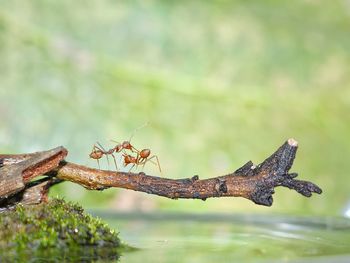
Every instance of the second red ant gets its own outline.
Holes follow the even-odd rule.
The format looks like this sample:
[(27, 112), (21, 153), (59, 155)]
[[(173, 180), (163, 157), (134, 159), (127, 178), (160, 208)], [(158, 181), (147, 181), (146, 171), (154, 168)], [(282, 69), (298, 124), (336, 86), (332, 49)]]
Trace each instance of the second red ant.
[(160, 172), (162, 172), (161, 169), (159, 162), (158, 156), (156, 155), (149, 157), (151, 153), (151, 150), (149, 149), (144, 149), (142, 150), (137, 152), (137, 156), (135, 157), (131, 155), (123, 153), (124, 162), (124, 166), (126, 166), (129, 164), (133, 164), (130, 170), (133, 169), (134, 166), (142, 165), (143, 168), (147, 162), (150, 161), (155, 164), (151, 159), (156, 158), (157, 163), (156, 164), (158, 167)]

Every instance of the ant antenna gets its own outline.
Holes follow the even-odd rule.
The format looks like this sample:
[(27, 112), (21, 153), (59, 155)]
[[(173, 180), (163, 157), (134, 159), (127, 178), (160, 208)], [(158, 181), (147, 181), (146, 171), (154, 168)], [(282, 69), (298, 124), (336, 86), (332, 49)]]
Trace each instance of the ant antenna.
[(140, 126), (135, 129), (134, 130), (132, 134), (129, 139), (129, 143), (137, 131), (149, 125), (149, 121), (147, 121), (147, 122)]
[[(149, 125), (149, 121), (147, 121), (147, 122), (140, 126), (135, 129), (134, 130), (128, 141), (130, 142), (133, 137), (137, 131)], [(120, 144), (120, 142), (118, 141), (116, 141), (112, 139), (110, 139), (110, 141), (116, 143), (116, 144)]]
[(120, 142), (118, 141), (116, 141), (112, 139), (110, 139), (110, 141), (116, 143), (116, 144), (120, 144)]

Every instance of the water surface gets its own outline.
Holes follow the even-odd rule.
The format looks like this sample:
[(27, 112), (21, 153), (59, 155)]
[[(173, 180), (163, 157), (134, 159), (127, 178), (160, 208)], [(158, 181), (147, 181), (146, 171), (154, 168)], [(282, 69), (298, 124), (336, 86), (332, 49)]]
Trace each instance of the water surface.
[(318, 217), (263, 216), (259, 215), (241, 215), (183, 214), (167, 213), (145, 214), (130, 214), (99, 212), (92, 213), (103, 218), (110, 226), (119, 230), (121, 239), (131, 245), (140, 249), (134, 252), (124, 253), (119, 262), (187, 262), (191, 263), (200, 262), (262, 262), (350, 262), (350, 220), (343, 218)]

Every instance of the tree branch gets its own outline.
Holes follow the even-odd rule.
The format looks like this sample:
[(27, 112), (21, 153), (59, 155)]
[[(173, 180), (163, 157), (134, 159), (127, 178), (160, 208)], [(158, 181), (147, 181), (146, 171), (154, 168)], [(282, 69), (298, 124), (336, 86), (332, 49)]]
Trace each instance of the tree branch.
[[(288, 187), (307, 197), (311, 196), (313, 192), (320, 194), (322, 191), (318, 186), (310, 182), (293, 179), (298, 175), (295, 173), (288, 173), (293, 163), (297, 149), (297, 142), (291, 138), (279, 148), (279, 149), (263, 162), (259, 165), (255, 165), (250, 161), (234, 172), (226, 175), (208, 179), (199, 180), (198, 176), (184, 179), (172, 179), (149, 176), (142, 172), (138, 173), (132, 173), (118, 172), (94, 169), (79, 165), (62, 161), (58, 165), (57, 160), (52, 161), (53, 157), (48, 158), (48, 162), (51, 170), (46, 172), (49, 177), (73, 182), (81, 185), (90, 190), (101, 190), (111, 187), (116, 187), (129, 189), (158, 195), (174, 199), (181, 198), (201, 199), (204, 200), (211, 197), (243, 197), (251, 200), (255, 203), (260, 205), (271, 206), (273, 201), (274, 188), (280, 186)], [(36, 169), (25, 169), (26, 172), (22, 174), (24, 181), (34, 177), (37, 173)], [(61, 154), (57, 154), (61, 158), (65, 157), (64, 152), (61, 147)], [(0, 160), (6, 163), (6, 157), (0, 155)], [(41, 169), (45, 165), (41, 161)]]

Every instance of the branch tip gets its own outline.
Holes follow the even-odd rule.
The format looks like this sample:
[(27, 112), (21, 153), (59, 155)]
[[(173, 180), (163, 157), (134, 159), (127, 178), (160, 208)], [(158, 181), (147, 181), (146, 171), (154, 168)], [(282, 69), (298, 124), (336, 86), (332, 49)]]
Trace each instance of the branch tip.
[(291, 138), (289, 140), (288, 138), (288, 143), (290, 146), (297, 147), (298, 145), (298, 143), (295, 139)]

